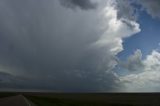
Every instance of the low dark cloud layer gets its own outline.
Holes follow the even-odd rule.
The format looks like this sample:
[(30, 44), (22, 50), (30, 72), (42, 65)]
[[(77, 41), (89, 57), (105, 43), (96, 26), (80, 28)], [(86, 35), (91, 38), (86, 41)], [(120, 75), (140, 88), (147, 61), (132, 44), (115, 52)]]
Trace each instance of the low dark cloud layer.
[(74, 8), (79, 7), (81, 9), (86, 10), (91, 9), (95, 9), (97, 5), (98, 4), (94, 3), (90, 0), (60, 0), (60, 3), (64, 6), (70, 8)]
[(10, 74), (11, 73), (0, 72), (0, 90), (5, 91), (35, 91), (33, 90), (38, 91), (42, 91), (40, 90), (44, 91), (43, 90), (45, 91), (50, 90), (57, 91), (62, 89), (57, 89), (53, 86), (55, 85), (53, 84), (50, 85), (45, 83), (47, 82), (42, 79), (31, 79), (26, 76), (18, 76)]

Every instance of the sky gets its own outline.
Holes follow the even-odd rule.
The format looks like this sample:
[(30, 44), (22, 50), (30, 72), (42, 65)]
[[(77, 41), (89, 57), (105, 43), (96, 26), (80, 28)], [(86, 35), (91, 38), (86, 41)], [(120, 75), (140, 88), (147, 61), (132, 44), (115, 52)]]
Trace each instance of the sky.
[(0, 77), (0, 91), (41, 91), (64, 92), (160, 92), (160, 29), (160, 1), (158, 0), (13, 0), (1, 0), (0, 3)]

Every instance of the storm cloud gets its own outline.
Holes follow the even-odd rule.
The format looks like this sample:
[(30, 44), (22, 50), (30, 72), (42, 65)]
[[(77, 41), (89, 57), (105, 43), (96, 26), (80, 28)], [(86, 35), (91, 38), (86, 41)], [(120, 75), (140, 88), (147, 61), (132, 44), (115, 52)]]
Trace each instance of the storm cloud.
[(160, 11), (159, 13), (160, 7), (160, 1), (158, 0), (137, 0), (137, 3), (141, 5), (144, 10), (147, 10), (145, 11), (153, 17), (156, 18), (160, 18)]
[[(154, 18), (160, 18), (160, 11), (159, 13), (160, 5), (160, 1), (158, 0), (120, 0), (122, 1), (117, 0), (117, 6), (119, 11), (118, 16), (119, 18), (123, 18), (123, 17), (135, 20), (136, 19), (137, 19), (139, 14), (138, 11), (145, 11)], [(139, 6), (139, 8), (136, 7)]]
[(87, 10), (90, 9), (95, 9), (97, 5), (98, 4), (94, 3), (90, 0), (59, 0), (62, 5), (69, 8), (73, 8), (71, 9), (78, 7), (81, 9)]
[[(61, 1), (72, 7), (77, 6), (86, 11), (74, 11), (65, 8), (60, 4), (59, 0), (14, 0), (1, 0), (0, 5), (0, 66), (3, 78), (3, 82), (8, 81), (10, 82), (2, 83), (0, 88), (6, 87), (11, 88), (18, 88), (22, 86), (27, 89), (50, 89), (60, 91), (79, 91), (77, 92), (86, 91), (117, 91), (120, 87), (119, 82), (119, 78), (114, 71), (114, 69), (118, 63), (116, 55), (123, 50), (123, 39), (131, 36), (140, 31), (139, 24), (134, 20), (122, 18), (124, 19), (117, 18), (118, 11), (116, 7), (115, 0), (100, 1), (99, 5), (103, 8), (98, 8), (93, 11), (87, 11), (85, 10), (95, 8), (95, 4), (88, 0), (71, 0)], [(8, 78), (10, 77), (16, 80), (17, 84), (10, 86), (13, 82)], [(7, 73), (6, 77), (2, 73)], [(21, 79), (21, 77), (25, 77), (25, 79)]]
[(138, 12), (137, 8), (135, 8), (132, 4), (134, 3), (130, 0), (117, 0), (117, 9), (118, 11), (117, 18), (122, 18), (132, 20), (137, 20), (138, 14), (138, 13), (137, 10)]

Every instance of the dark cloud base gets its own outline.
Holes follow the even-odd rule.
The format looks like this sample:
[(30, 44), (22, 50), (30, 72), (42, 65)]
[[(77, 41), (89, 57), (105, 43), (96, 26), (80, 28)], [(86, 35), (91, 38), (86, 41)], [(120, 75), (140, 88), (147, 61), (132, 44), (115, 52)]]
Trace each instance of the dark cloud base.
[(62, 5), (66, 7), (74, 9), (73, 8), (79, 7), (79, 8), (84, 10), (95, 9), (97, 5), (96, 3), (93, 3), (89, 0), (59, 0)]

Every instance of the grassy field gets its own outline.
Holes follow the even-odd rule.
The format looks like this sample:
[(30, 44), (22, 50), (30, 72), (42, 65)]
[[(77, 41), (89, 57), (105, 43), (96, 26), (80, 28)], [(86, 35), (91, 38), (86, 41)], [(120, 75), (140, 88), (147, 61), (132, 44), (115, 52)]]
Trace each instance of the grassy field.
[[(61, 98), (49, 97), (44, 97), (40, 96), (42, 97), (35, 96), (31, 96), (27, 98), (30, 100), (31, 100), (31, 101), (39, 106), (104, 106), (107, 104), (104, 102), (90, 101), (86, 101), (78, 99), (65, 99), (63, 98), (59, 99)], [(112, 106), (112, 105), (108, 103), (107, 105)], [(122, 105), (125, 106), (132, 106), (130, 105)], [(122, 106), (120, 105), (115, 105), (118, 106)]]
[(0, 96), (1, 98), (9, 96), (20, 95), (20, 94), (27, 98), (29, 100), (36, 104), (38, 106), (160, 106), (160, 94), (156, 93), (139, 94), (137, 93), (37, 93), (22, 92), (20, 93), (0, 93)]

